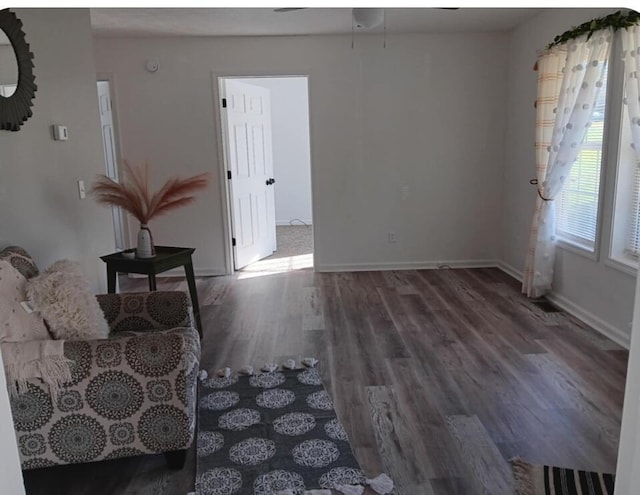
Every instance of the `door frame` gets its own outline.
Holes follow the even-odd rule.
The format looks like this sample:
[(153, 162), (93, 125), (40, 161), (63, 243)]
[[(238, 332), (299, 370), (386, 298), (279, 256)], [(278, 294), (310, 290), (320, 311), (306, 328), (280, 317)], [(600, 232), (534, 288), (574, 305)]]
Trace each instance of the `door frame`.
[(309, 120), (310, 175), (311, 181), (311, 202), (313, 253), (313, 270), (316, 271), (317, 262), (316, 251), (316, 237), (314, 175), (313, 156), (311, 88), (311, 70), (302, 71), (274, 70), (219, 70), (211, 71), (211, 80), (213, 99), (214, 123), (218, 152), (221, 206), (222, 213), (224, 254), (226, 275), (235, 274), (232, 240), (232, 210), (230, 190), (227, 178), (228, 164), (226, 153), (226, 124), (221, 103), (222, 85), (225, 79), (272, 78), (307, 77), (307, 96)]
[[(114, 73), (110, 72), (98, 72), (96, 75), (96, 83), (100, 81), (104, 81), (108, 82), (112, 108), (112, 120), (115, 145), (115, 152), (116, 166), (119, 178), (123, 177), (122, 163), (121, 138), (119, 122), (116, 83), (116, 77)], [(129, 216), (123, 211), (122, 213), (121, 234), (123, 241), (127, 246), (131, 246), (131, 241), (132, 237), (129, 226)]]

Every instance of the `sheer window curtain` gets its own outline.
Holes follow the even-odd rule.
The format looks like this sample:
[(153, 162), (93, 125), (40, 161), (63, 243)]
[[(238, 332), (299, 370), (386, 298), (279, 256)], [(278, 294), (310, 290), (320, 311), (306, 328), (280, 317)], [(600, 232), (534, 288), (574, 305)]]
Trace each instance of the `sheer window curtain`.
[(556, 233), (556, 216), (554, 200), (561, 190), (580, 151), (592, 118), (594, 104), (603, 86), (602, 79), (612, 40), (612, 29), (597, 31), (588, 41), (586, 34), (563, 45), (553, 47), (538, 59), (538, 94), (536, 112), (536, 175), (538, 192), (531, 230), (529, 247), (524, 274), (522, 292), (531, 297), (540, 297), (551, 288), (555, 255)]
[(634, 150), (638, 166), (640, 166), (640, 56), (640, 26), (634, 26), (621, 30), (624, 66), (625, 82), (624, 80), (625, 90), (624, 101), (627, 106), (628, 113), (630, 120), (632, 142), (631, 145)]

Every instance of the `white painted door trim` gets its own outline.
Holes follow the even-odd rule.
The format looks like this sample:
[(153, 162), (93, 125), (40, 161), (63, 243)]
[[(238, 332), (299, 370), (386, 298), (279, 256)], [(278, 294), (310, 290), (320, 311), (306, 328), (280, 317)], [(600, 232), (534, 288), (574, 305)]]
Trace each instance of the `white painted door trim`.
[(13, 495), (25, 495), (25, 490), (19, 455), (11, 409), (9, 395), (4, 370), (3, 360), (0, 353), (0, 388), (0, 478), (2, 481), (2, 493), (9, 493)]
[(221, 99), (220, 80), (226, 78), (286, 77), (307, 77), (308, 89), (310, 148), (311, 188), (312, 213), (313, 221), (312, 225), (313, 245), (313, 267), (316, 272), (317, 254), (315, 207), (315, 186), (317, 182), (314, 177), (315, 171), (313, 163), (314, 157), (313, 121), (311, 94), (312, 75), (310, 69), (301, 70), (276, 70), (269, 68), (251, 70), (225, 69), (211, 70), (211, 80), (213, 100), (214, 125), (217, 141), (220, 184), (221, 209), (222, 213), (224, 254), (226, 275), (234, 274), (232, 238), (231, 207), (229, 190), (227, 178), (226, 158), (224, 149), (223, 122)]
[[(116, 162), (118, 169), (119, 178), (123, 176), (122, 163), (122, 140), (120, 131), (118, 111), (117, 88), (117, 82), (115, 74), (108, 72), (98, 72), (96, 75), (96, 81), (107, 81), (109, 85), (112, 107), (113, 132), (114, 132)], [(122, 236), (126, 247), (132, 247), (131, 240), (135, 237), (130, 233), (129, 215), (123, 211), (122, 220)]]
[[(108, 80), (97, 80), (98, 98), (98, 103), (100, 111), (101, 129), (105, 165), (106, 169), (105, 174), (110, 178), (118, 182), (122, 182), (117, 151), (117, 138), (115, 130), (111, 84)], [(111, 206), (111, 213), (116, 250), (122, 250), (126, 249), (128, 240), (125, 236), (124, 227), (124, 218), (127, 213), (119, 207)]]

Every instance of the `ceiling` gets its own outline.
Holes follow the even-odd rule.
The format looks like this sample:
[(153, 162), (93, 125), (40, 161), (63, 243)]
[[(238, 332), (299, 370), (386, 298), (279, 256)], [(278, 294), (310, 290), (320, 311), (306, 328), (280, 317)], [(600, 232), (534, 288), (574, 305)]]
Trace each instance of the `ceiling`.
[[(91, 9), (91, 20), (94, 34), (99, 37), (119, 37), (123, 36), (140, 37), (165, 36), (246, 36), (343, 34), (350, 33), (352, 28), (351, 9), (339, 9), (311, 8), (284, 13), (276, 13), (273, 9), (255, 8), (219, 8), (203, 9), (149, 8), (127, 9), (121, 8), (99, 9)], [(431, 8), (412, 8), (408, 9), (385, 9), (387, 33), (508, 31), (542, 11), (542, 9), (490, 8), (462, 8), (458, 10), (447, 10)], [(382, 31), (381, 26), (371, 31)]]

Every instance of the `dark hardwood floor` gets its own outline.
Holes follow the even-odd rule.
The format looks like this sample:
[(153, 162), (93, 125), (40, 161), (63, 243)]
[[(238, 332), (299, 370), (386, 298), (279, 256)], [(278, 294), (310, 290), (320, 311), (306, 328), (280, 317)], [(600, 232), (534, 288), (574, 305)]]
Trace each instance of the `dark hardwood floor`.
[[(400, 495), (513, 494), (508, 458), (519, 456), (530, 462), (615, 472), (628, 352), (563, 312), (546, 312), (520, 294), (519, 283), (497, 269), (460, 269), (320, 274), (307, 270), (261, 276), (257, 273), (197, 280), (205, 335), (201, 365), (211, 370), (312, 355), (320, 358), (325, 384), (335, 400), (337, 411), (348, 432), (358, 461), (369, 476), (385, 471), (395, 479)], [(28, 494), (99, 494), (182, 495), (194, 489), (195, 455), (192, 447), (183, 471), (168, 471), (162, 455), (28, 471), (24, 474)], [(185, 289), (182, 279), (159, 279), (159, 289)], [(145, 290), (145, 281), (127, 281), (129, 290)]]

